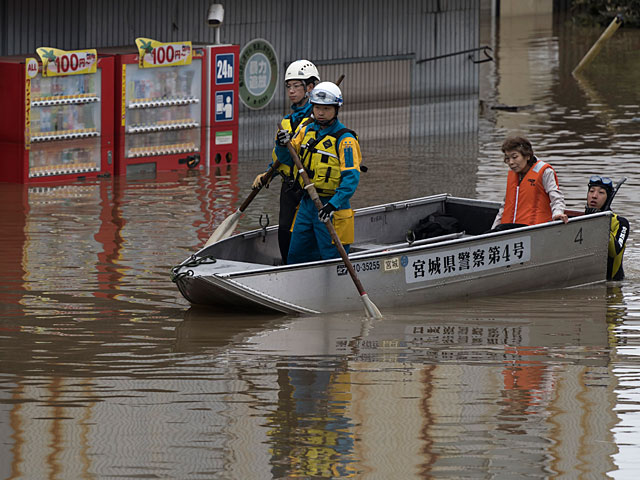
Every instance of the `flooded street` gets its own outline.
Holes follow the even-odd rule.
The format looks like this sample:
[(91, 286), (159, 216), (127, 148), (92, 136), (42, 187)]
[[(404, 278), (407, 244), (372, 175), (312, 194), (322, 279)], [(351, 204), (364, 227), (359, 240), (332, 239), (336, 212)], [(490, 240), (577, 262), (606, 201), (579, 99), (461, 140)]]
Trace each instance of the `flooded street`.
[[(499, 147), (507, 134), (522, 133), (530, 139), (537, 155), (555, 168), (569, 208), (583, 210), (589, 176), (627, 177), (613, 204), (614, 211), (629, 219), (632, 231), (624, 257), (625, 281), (595, 287), (494, 297), (383, 312), (385, 319), (373, 321), (355, 313), (315, 316), (220, 314), (189, 306), (170, 279), (170, 269), (200, 248), (216, 226), (241, 205), (256, 174), (266, 168), (270, 152), (244, 153), (239, 167), (215, 167), (210, 172), (188, 171), (160, 173), (154, 178), (109, 178), (49, 188), (0, 183), (0, 265), (4, 274), (0, 283), (0, 479), (102, 479), (113, 478), (246, 479), (285, 478), (637, 478), (640, 465), (640, 237), (636, 232), (640, 223), (640, 31), (621, 28), (580, 80), (570, 73), (602, 31), (553, 22), (549, 16), (504, 19), (499, 26), (485, 25), (481, 43), (491, 45), (495, 62), (482, 64), (479, 132), (475, 135), (361, 142), (368, 168), (353, 199), (354, 208), (445, 192), (465, 197), (502, 200), (507, 173)], [(257, 229), (261, 218), (276, 223), (279, 187), (260, 192), (240, 223), (239, 230)]]

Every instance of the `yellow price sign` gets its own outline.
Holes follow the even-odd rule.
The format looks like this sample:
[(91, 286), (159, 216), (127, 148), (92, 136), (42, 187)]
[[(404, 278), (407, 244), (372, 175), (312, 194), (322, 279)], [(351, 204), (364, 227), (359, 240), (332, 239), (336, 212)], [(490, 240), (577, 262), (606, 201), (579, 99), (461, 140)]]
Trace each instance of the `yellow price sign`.
[(190, 41), (184, 42), (163, 43), (150, 39), (141, 37), (136, 39), (136, 43), (139, 53), (139, 68), (159, 67), (183, 65), (189, 65), (192, 61), (192, 45)]
[(43, 65), (42, 72), (43, 77), (62, 76), (78, 74), (96, 73), (97, 69), (97, 53), (96, 49), (81, 50), (73, 51), (66, 51), (50, 47), (41, 47), (36, 50), (41, 59)]

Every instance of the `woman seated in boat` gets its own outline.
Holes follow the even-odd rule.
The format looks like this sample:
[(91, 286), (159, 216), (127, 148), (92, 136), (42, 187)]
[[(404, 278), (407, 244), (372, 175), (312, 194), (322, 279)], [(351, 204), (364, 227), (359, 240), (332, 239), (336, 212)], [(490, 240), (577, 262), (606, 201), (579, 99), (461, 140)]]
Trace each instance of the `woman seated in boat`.
[(507, 186), (504, 200), (491, 228), (496, 231), (548, 222), (554, 220), (561, 220), (566, 224), (569, 218), (565, 213), (565, 204), (564, 197), (558, 186), (557, 175), (552, 167), (535, 156), (530, 142), (525, 137), (516, 136), (505, 139), (501, 148), (504, 155), (504, 161), (510, 169), (507, 179)]
[[(607, 280), (611, 280), (620, 281), (624, 279), (624, 273), (622, 265), (624, 252), (630, 229), (628, 220), (616, 214), (612, 214), (610, 228), (610, 233), (608, 251), (607, 276)], [(585, 210), (585, 214), (611, 210), (611, 204), (614, 192), (612, 179), (599, 176), (592, 176), (588, 184), (587, 203)]]

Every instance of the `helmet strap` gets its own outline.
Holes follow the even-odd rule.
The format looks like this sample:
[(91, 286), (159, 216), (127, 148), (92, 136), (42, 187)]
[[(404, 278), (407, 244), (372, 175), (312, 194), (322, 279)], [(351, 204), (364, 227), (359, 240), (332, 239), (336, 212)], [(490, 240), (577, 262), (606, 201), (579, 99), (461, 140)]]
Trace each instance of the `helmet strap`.
[(298, 108), (303, 106), (308, 102), (309, 98), (308, 99), (308, 94), (304, 94), (306, 95), (298, 102), (293, 104), (293, 106), (298, 107)]
[(317, 119), (315, 119), (315, 123), (324, 128), (326, 128), (332, 125), (336, 122), (337, 122), (337, 115), (335, 116), (331, 120), (325, 121), (320, 121)]

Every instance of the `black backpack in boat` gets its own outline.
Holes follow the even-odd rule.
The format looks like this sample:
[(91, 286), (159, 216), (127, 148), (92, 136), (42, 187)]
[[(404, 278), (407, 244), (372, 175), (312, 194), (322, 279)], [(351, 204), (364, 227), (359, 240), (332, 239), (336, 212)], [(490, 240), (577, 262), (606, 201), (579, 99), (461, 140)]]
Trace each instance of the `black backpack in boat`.
[(440, 213), (435, 213), (420, 220), (413, 228), (410, 232), (413, 232), (414, 240), (420, 240), (455, 233), (462, 231), (459, 224), (459, 221), (453, 216)]

